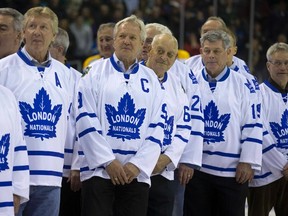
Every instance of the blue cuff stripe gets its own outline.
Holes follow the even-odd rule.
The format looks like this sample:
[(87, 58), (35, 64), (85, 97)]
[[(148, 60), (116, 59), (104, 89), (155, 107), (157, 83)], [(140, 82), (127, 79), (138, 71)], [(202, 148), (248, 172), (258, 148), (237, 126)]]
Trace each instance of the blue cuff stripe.
[(179, 138), (181, 140), (186, 143), (189, 141), (181, 136), (182, 135), (176, 134), (175, 137)]
[(89, 133), (94, 132), (97, 130), (93, 127), (92, 127), (90, 128), (89, 128), (79, 133), (78, 137), (80, 138), (84, 136)]
[(76, 122), (83, 117), (87, 116), (91, 118), (94, 118), (98, 116), (94, 113), (90, 113), (84, 112), (82, 113), (81, 113), (77, 116), (76, 121)]

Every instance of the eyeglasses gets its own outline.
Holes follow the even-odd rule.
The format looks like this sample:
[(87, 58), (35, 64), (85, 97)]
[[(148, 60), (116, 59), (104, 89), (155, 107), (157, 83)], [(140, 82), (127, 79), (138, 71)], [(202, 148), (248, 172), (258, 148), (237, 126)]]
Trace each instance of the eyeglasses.
[(288, 67), (288, 61), (281, 61), (275, 60), (277, 61), (267, 61), (269, 62), (275, 66), (277, 67), (281, 67), (283, 64), (287, 69)]

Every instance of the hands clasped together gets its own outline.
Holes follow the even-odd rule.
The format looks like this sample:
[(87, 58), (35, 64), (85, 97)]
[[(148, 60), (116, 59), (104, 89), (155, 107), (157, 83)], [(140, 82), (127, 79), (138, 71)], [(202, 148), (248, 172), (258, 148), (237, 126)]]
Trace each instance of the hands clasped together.
[(115, 185), (122, 185), (131, 183), (135, 177), (136, 178), (139, 175), (140, 171), (134, 164), (128, 162), (128, 163), (123, 166), (117, 159), (114, 159), (106, 168), (106, 170), (114, 186)]

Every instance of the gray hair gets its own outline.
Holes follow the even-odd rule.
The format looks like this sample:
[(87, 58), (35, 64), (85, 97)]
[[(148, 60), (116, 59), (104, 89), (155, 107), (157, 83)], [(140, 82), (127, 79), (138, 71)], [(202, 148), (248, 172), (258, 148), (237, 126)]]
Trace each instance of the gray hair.
[(203, 34), (203, 35), (200, 39), (201, 46), (203, 47), (205, 41), (208, 40), (210, 42), (215, 42), (221, 40), (223, 43), (223, 47), (226, 51), (230, 46), (230, 39), (228, 35), (225, 31), (221, 30), (211, 30)]
[(69, 41), (69, 36), (66, 30), (62, 29), (63, 28), (58, 27), (58, 32), (53, 43), (52, 42), (52, 46), (61, 46), (65, 49), (64, 50), (62, 54), (65, 56), (69, 47), (70, 42)]
[(97, 34), (101, 31), (106, 28), (112, 28), (112, 30), (115, 26), (115, 23), (111, 22), (107, 22), (109, 23), (104, 23), (100, 25), (97, 31)]
[(140, 29), (140, 37), (143, 43), (145, 41), (146, 37), (146, 32), (144, 22), (136, 16), (135, 15), (131, 15), (131, 16), (125, 18), (116, 23), (114, 30), (114, 38), (118, 32), (119, 28), (123, 23), (130, 22), (134, 23), (138, 25)]
[(23, 27), (23, 14), (22, 14), (18, 11), (12, 8), (0, 8), (0, 15), (7, 16), (11, 16), (13, 19), (13, 27), (15, 31), (20, 32), (22, 31)]
[(157, 23), (148, 23), (150, 24), (146, 24), (145, 27), (146, 30), (150, 28), (153, 28), (158, 31), (162, 34), (164, 33), (168, 34), (173, 35), (171, 31), (167, 26)]
[(277, 52), (284, 51), (282, 52), (287, 52), (288, 54), (288, 44), (281, 42), (277, 43), (275, 43), (271, 46), (268, 49), (266, 53), (266, 57), (268, 61), (270, 61), (273, 54)]

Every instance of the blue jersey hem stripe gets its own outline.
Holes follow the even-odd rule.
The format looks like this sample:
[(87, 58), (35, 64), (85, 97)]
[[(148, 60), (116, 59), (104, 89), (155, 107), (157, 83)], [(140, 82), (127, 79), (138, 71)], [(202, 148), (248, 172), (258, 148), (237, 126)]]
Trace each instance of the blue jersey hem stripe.
[(64, 158), (64, 154), (62, 153), (57, 152), (43, 151), (28, 151), (28, 155), (31, 156), (49, 156), (61, 158)]

